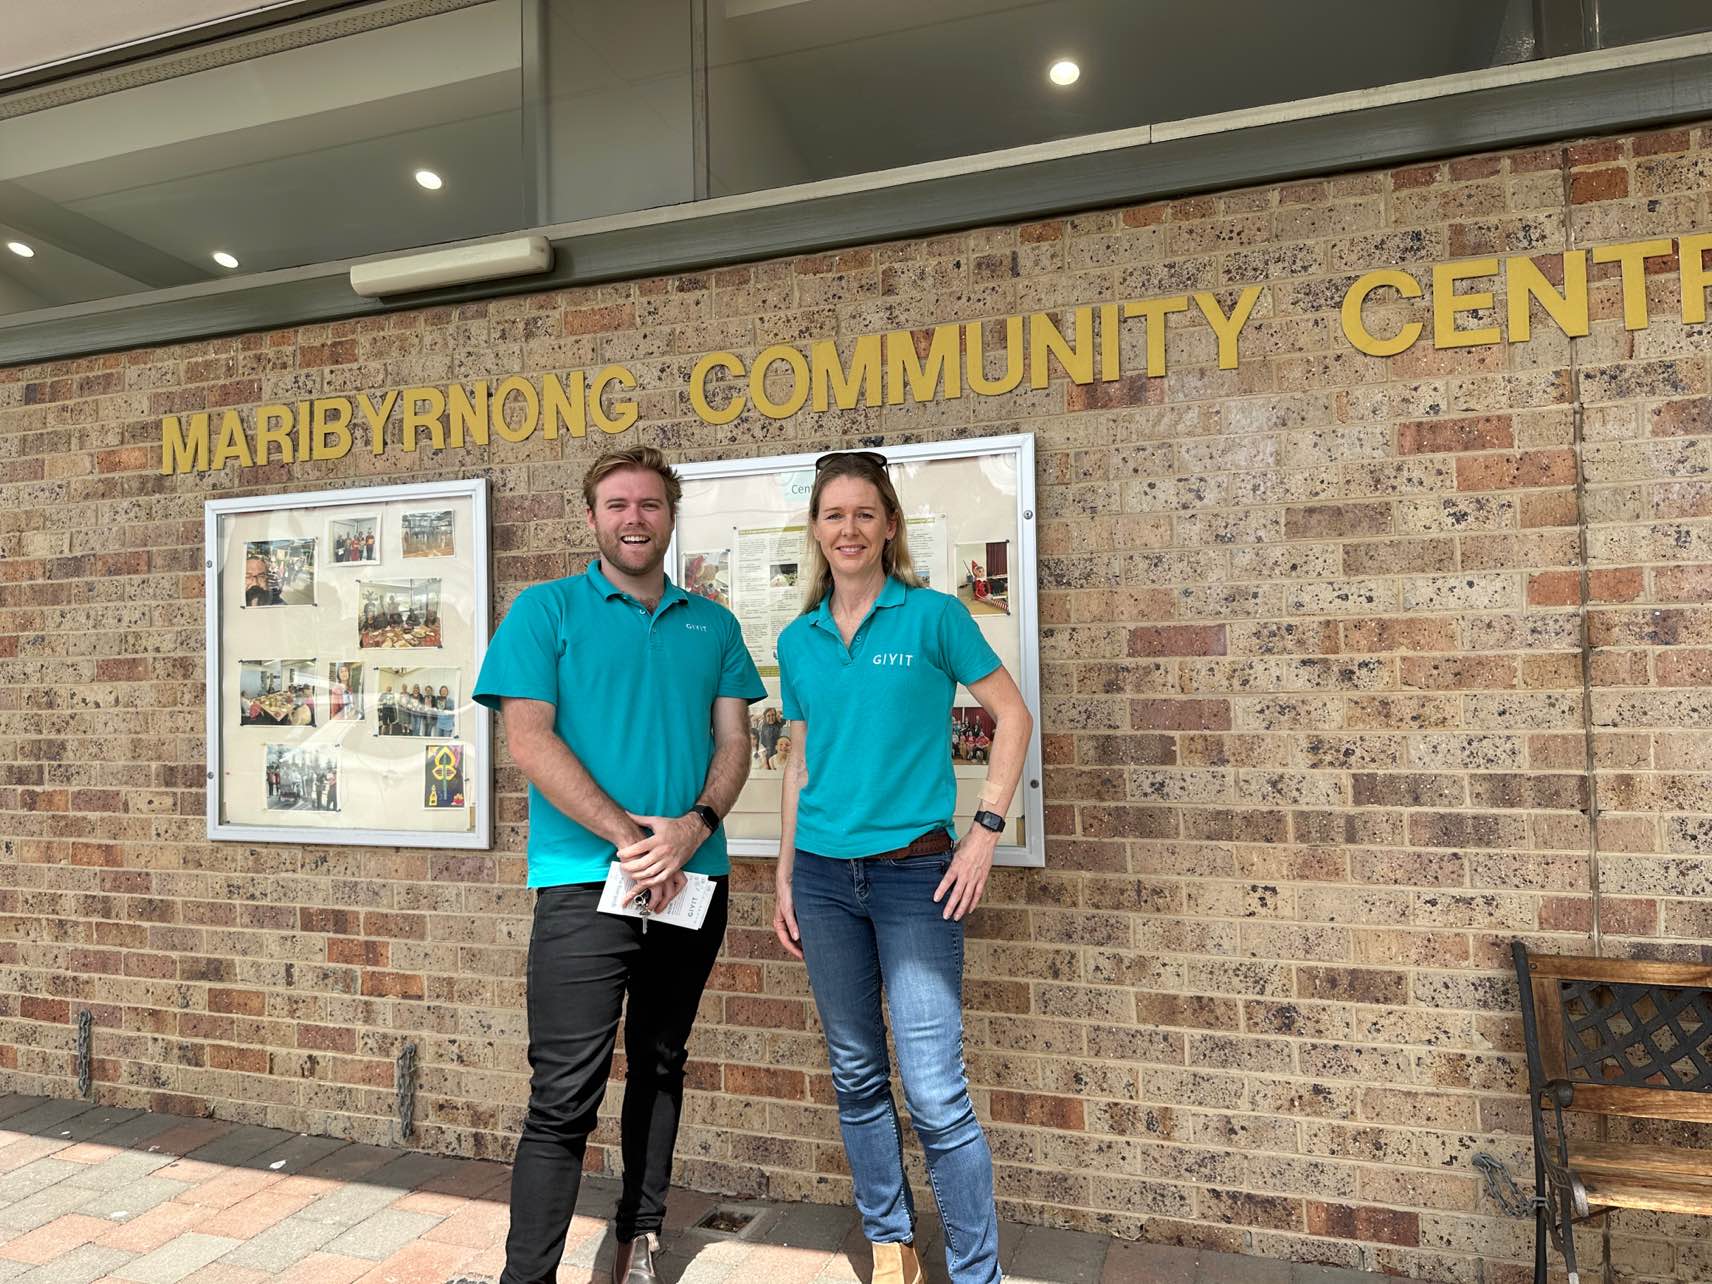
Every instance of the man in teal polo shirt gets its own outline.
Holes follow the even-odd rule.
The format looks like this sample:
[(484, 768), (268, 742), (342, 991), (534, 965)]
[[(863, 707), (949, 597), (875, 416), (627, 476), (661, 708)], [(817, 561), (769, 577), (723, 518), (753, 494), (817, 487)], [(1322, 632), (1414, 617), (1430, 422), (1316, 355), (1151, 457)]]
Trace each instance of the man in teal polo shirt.
[[(600, 556), (584, 574), (533, 586), (516, 598), (493, 639), (475, 689), (475, 699), (502, 713), (508, 747), (529, 781), (528, 883), (537, 893), (526, 975), (532, 1094), (513, 1169), (505, 1284), (552, 1284), (577, 1196), (586, 1141), (597, 1119), (625, 1000), (626, 1087), (621, 1122), (623, 1185), (617, 1216), (613, 1284), (651, 1284), (682, 1100), (687, 1039), (726, 927), (729, 863), (721, 819), (735, 802), (751, 765), (747, 706), (765, 695), (732, 613), (669, 582), (662, 569), (682, 488), (658, 450), (639, 448), (602, 455), (585, 475), (584, 496)], [(598, 912), (601, 887), (615, 858), (660, 909), (683, 887), (683, 870), (714, 877), (717, 891), (702, 927), (695, 930)]]

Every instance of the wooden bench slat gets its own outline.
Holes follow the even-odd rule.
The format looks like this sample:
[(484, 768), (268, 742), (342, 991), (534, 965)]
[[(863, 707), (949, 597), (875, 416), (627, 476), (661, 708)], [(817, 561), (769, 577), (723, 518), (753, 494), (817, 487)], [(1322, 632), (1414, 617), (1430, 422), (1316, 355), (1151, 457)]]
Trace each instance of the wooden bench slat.
[(1573, 1111), (1620, 1116), (1712, 1123), (1712, 1093), (1683, 1091), (1659, 1088), (1633, 1088), (1576, 1081)]
[(1712, 965), (1529, 953), (1529, 967), (1534, 977), (1611, 982), (1712, 988)]
[(1667, 1212), (1688, 1215), (1712, 1215), (1712, 1181), (1698, 1182), (1688, 1177), (1658, 1178), (1643, 1176), (1621, 1176), (1603, 1173), (1588, 1173), (1583, 1178), (1589, 1205)]
[(1540, 1051), (1545, 1074), (1548, 1079), (1566, 1078), (1563, 1010), (1556, 991), (1557, 981), (1536, 976), (1532, 982), (1533, 997), (1540, 1030)]
[(1639, 1177), (1654, 1176), (1669, 1179), (1683, 1177), (1712, 1181), (1712, 1152), (1675, 1147), (1662, 1147), (1630, 1143), (1585, 1141), (1572, 1144), (1570, 1150), (1571, 1168), (1585, 1177), (1592, 1173)]

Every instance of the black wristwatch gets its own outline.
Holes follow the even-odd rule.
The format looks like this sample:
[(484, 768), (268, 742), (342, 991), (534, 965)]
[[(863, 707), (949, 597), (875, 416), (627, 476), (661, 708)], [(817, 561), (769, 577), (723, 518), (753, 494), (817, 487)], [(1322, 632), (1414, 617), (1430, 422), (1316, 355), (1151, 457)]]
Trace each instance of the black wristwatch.
[(706, 826), (710, 835), (718, 830), (721, 823), (721, 818), (711, 806), (704, 803), (696, 803), (690, 810), (701, 819)]
[(974, 813), (973, 820), (977, 824), (996, 833), (1002, 833), (1007, 825), (1003, 816), (990, 810), (979, 810)]

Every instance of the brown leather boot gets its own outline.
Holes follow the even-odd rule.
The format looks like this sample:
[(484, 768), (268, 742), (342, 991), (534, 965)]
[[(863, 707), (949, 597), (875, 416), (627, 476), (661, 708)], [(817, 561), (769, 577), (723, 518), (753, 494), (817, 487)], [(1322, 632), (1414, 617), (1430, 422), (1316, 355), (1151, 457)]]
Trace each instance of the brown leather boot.
[(617, 1241), (612, 1273), (613, 1284), (659, 1284), (653, 1260), (653, 1254), (658, 1248), (657, 1238), (649, 1232), (628, 1243)]
[(924, 1275), (912, 1243), (871, 1243), (873, 1258), (872, 1284), (924, 1284)]

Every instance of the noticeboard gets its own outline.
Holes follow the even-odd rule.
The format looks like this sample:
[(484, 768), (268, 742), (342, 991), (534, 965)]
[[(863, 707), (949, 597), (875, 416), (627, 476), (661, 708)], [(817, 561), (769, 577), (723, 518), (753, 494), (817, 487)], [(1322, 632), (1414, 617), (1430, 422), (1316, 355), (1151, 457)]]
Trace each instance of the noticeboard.
[(490, 714), (470, 698), (489, 635), (486, 481), (476, 480), (216, 500), (206, 504), (207, 814), (209, 839), (249, 842), (334, 843), (487, 849), (490, 844)]
[[(1039, 697), (1033, 437), (1016, 435), (883, 448), (903, 507), (913, 563), (929, 587), (958, 596), (1013, 676), (1036, 720), (1024, 772), (1006, 818), (997, 864), (1038, 867), (1044, 863)], [(751, 710), (751, 775), (726, 823), (733, 855), (777, 856), (783, 765), (795, 748), (783, 728), (776, 646), (778, 635), (803, 609), (798, 575), (807, 536), (807, 507), (818, 453), (677, 465), (684, 487), (668, 566), (678, 583), (733, 610), (768, 692)], [(958, 686), (945, 735), (957, 782), (957, 813), (960, 830), (977, 807), (994, 723), (965, 687)]]

